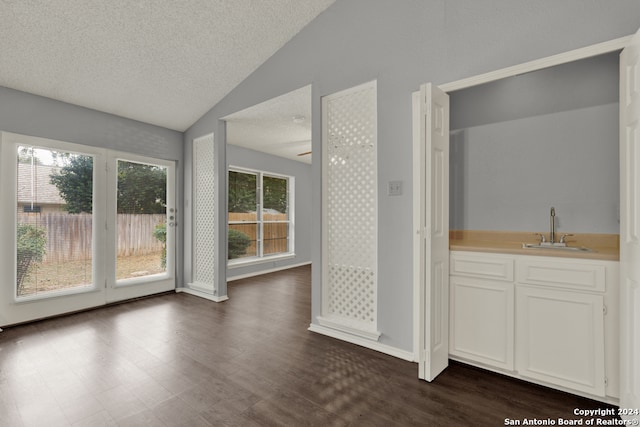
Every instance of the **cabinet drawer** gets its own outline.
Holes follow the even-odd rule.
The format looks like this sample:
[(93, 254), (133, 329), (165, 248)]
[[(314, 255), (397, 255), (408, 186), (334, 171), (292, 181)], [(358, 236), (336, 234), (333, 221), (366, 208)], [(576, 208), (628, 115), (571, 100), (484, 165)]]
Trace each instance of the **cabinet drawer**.
[(477, 254), (465, 252), (452, 252), (450, 259), (450, 275), (464, 276), (507, 281), (514, 282), (514, 258), (505, 256), (497, 255)]
[(574, 289), (604, 292), (606, 287), (606, 265), (591, 262), (585, 263), (573, 261), (558, 261), (554, 259), (545, 258), (541, 259), (523, 257), (519, 260), (517, 281), (520, 283), (558, 288)]

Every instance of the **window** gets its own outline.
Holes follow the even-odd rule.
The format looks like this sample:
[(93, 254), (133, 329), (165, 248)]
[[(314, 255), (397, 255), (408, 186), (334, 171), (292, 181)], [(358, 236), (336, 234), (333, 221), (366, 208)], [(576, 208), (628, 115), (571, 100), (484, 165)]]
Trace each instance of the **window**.
[(231, 167), (229, 171), (228, 184), (228, 253), (229, 265), (238, 264), (244, 264), (268, 258), (293, 255), (293, 191), (294, 178), (260, 171)]

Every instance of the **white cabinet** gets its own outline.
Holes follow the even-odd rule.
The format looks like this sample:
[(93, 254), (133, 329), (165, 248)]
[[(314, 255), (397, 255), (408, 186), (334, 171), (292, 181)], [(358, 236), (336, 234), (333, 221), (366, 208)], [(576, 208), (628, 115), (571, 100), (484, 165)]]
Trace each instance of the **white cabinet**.
[(510, 370), (514, 370), (514, 261), (511, 257), (486, 256), (469, 253), (459, 253), (451, 257), (450, 298), (450, 354), (490, 366)]
[(517, 290), (516, 320), (517, 326), (517, 371), (522, 376), (601, 396), (605, 396), (604, 329), (603, 296), (599, 295), (518, 285)]
[(453, 251), (450, 258), (450, 356), (455, 359), (530, 381), (591, 397), (599, 397), (605, 400), (619, 397), (618, 350), (619, 346), (617, 303), (618, 262), (608, 261)]

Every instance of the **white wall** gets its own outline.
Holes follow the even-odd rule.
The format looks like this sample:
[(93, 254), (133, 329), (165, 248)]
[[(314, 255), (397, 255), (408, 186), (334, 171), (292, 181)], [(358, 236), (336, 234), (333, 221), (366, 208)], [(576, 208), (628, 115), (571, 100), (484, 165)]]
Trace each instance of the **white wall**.
[[(322, 96), (374, 79), (378, 81), (379, 199), (379, 259), (378, 326), (382, 334), (379, 342), (396, 348), (411, 351), (413, 342), (412, 261), (413, 234), (412, 225), (412, 155), (411, 94), (424, 82), (444, 83), (632, 34), (640, 27), (640, 3), (635, 0), (621, 0), (614, 2), (585, 2), (581, 0), (537, 0), (485, 0), (456, 2), (441, 0), (338, 0), (198, 121), (185, 134), (186, 177), (190, 176), (191, 141), (199, 136), (215, 131), (220, 171), (225, 167), (224, 127), (219, 118), (312, 83), (313, 152), (321, 153), (320, 100)], [(317, 156), (312, 166), (312, 262), (321, 266), (321, 196), (321, 165)], [(312, 275), (312, 322), (321, 313), (321, 269), (314, 269)], [(404, 184), (403, 196), (386, 196), (386, 185), (389, 180), (401, 180)], [(190, 240), (185, 243), (187, 266), (190, 255)], [(220, 195), (220, 207), (226, 195)], [(191, 190), (187, 180), (186, 195)], [(186, 236), (191, 228), (187, 223)]]
[(450, 181), (451, 185), (450, 225), (452, 229), (548, 232), (550, 206), (556, 207), (556, 224), (558, 233), (619, 233), (619, 104), (619, 51), (455, 92), (450, 95), (452, 120)]
[(619, 210), (618, 103), (474, 127), (454, 132), (451, 138), (451, 188), (450, 225), (452, 229), (549, 232), (550, 207), (554, 206), (556, 211), (556, 232), (561, 233), (619, 233)]

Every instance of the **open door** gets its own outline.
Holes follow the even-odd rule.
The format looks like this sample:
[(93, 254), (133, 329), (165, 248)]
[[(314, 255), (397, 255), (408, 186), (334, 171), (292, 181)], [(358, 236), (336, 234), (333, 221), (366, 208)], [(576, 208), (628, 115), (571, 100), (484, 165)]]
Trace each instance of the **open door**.
[(431, 381), (448, 366), (448, 335), (449, 301), (448, 291), (449, 277), (449, 219), (448, 215), (449, 197), (449, 97), (444, 91), (431, 84), (421, 85), (420, 98), (420, 128), (421, 158), (424, 163), (421, 174), (421, 182), (424, 193), (424, 202), (421, 207), (421, 265), (420, 280), (421, 298), (425, 307), (421, 312), (420, 324), (423, 330), (420, 335), (419, 378)]
[[(640, 30), (632, 39), (627, 47), (622, 51), (620, 59), (620, 174), (621, 198), (620, 263), (620, 381), (620, 408), (640, 408), (640, 180)], [(637, 418), (637, 414), (623, 415), (623, 419)]]

